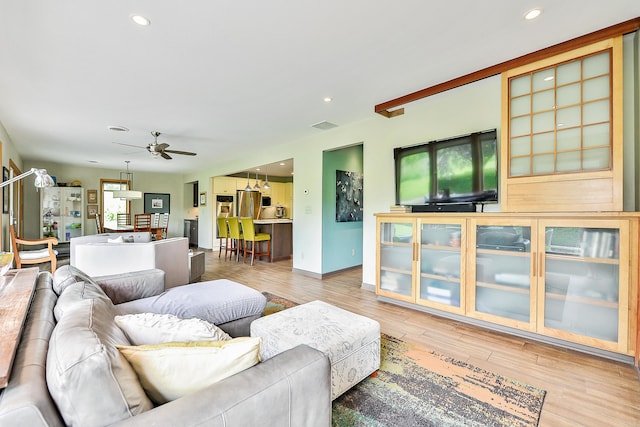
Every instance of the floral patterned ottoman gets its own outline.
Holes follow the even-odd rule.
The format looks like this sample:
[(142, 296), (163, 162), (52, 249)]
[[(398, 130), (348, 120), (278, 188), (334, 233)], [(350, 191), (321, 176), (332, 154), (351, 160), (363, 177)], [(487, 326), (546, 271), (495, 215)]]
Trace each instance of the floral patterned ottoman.
[(262, 337), (261, 355), (262, 360), (266, 360), (284, 351), (301, 344), (306, 344), (326, 354), (331, 362), (332, 401), (350, 388), (377, 370), (380, 365), (380, 327), (378, 322), (320, 301), (314, 301), (259, 318), (251, 323), (251, 337)]

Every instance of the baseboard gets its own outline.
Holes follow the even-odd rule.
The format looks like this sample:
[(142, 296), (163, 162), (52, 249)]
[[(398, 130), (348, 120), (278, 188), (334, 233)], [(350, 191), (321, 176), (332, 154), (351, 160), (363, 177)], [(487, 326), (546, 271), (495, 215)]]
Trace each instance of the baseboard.
[(338, 270), (326, 273), (317, 273), (299, 269), (292, 268), (292, 272), (306, 276), (322, 280), (323, 279), (336, 275), (356, 269), (360, 269), (363, 265), (356, 265), (358, 266), (353, 266)]

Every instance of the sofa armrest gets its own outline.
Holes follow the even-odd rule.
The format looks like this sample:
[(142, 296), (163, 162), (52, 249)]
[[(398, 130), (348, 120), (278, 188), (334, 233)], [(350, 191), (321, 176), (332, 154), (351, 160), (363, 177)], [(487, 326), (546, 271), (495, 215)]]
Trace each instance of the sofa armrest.
[(100, 286), (111, 300), (114, 305), (134, 300), (157, 295), (164, 292), (165, 276), (165, 271), (158, 269), (148, 269), (139, 271), (102, 276), (93, 277), (93, 280), (100, 285)]
[(328, 358), (321, 352), (305, 345), (301, 345), (277, 355), (270, 359), (202, 390), (115, 424), (113, 426), (164, 425), (197, 426), (254, 426), (267, 424), (277, 426), (330, 426), (332, 413), (330, 383), (330, 364)]

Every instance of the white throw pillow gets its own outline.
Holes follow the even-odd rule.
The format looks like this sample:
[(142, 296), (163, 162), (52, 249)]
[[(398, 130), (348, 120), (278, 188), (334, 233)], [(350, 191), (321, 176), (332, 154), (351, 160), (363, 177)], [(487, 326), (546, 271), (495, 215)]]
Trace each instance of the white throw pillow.
[(151, 400), (159, 405), (198, 391), (219, 381), (253, 366), (259, 362), (260, 337), (241, 337), (226, 341), (175, 342), (155, 345), (131, 346), (117, 346), (136, 372), (143, 388)]
[(116, 237), (118, 238), (108, 238), (107, 241), (109, 243), (124, 243), (123, 237), (121, 236)]
[(141, 313), (115, 316), (114, 320), (133, 345), (139, 345), (158, 344), (170, 342), (182, 342), (212, 340), (217, 341), (231, 340), (230, 336), (221, 329), (213, 324), (199, 318), (183, 319), (171, 314)]

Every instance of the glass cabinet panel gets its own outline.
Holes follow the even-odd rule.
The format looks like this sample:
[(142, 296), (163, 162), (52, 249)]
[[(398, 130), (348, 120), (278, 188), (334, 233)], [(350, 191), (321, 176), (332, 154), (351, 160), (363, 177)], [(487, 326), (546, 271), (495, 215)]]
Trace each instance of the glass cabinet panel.
[(409, 297), (413, 296), (413, 259), (414, 227), (413, 223), (399, 222), (382, 222), (379, 227), (380, 233), (380, 240), (379, 255), (380, 259), (379, 272), (379, 290)]
[(618, 342), (620, 265), (619, 261), (620, 247), (620, 229), (610, 228), (556, 227), (549, 226), (545, 228), (545, 262), (544, 327), (550, 328), (613, 342)]
[[(508, 177), (548, 175), (611, 169), (611, 157), (604, 152), (611, 149), (612, 143), (611, 134), (600, 133), (598, 152), (586, 153), (589, 144), (583, 143), (589, 136), (587, 127), (599, 125), (609, 127), (612, 121), (611, 51), (604, 50), (553, 66), (509, 77), (510, 91), (508, 95), (509, 141), (507, 154), (510, 166)], [(530, 136), (533, 148), (525, 154), (519, 144), (511, 144), (515, 139)], [(530, 162), (524, 162), (524, 156), (530, 156)], [(530, 100), (530, 109), (524, 104)], [(567, 135), (566, 130), (573, 130)]]
[(419, 300), (459, 308), (461, 307), (461, 276), (462, 270), (461, 265), (462, 255), (461, 250), (462, 224), (421, 224), (420, 267)]
[(528, 323), (531, 319), (531, 226), (496, 226), (482, 225), (476, 227), (476, 266), (475, 289), (475, 312)]

